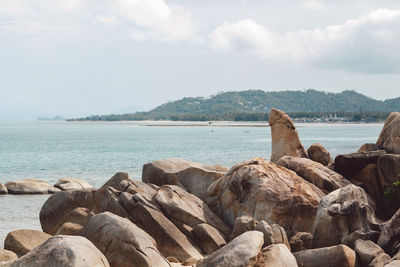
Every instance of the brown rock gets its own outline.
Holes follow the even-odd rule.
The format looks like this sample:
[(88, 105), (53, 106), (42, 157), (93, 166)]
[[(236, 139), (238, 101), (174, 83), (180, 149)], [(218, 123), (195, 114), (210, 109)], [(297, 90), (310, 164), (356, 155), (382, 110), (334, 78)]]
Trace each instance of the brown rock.
[(66, 222), (59, 228), (55, 235), (80, 235), (81, 232), (83, 228), (83, 225), (75, 223), (67, 222)]
[[(65, 235), (69, 235), (65, 232), (68, 228), (74, 232), (76, 231), (72, 229), (78, 229), (80, 224), (80, 228), (81, 230), (86, 223), (94, 214), (93, 212), (86, 208), (79, 207), (74, 209), (61, 218), (49, 232), (49, 234), (54, 235), (63, 233)], [(59, 232), (61, 227), (64, 226), (64, 228), (61, 233)], [(68, 223), (68, 225), (64, 224)]]
[(376, 257), (369, 263), (368, 267), (384, 267), (386, 263), (387, 263), (391, 260), (390, 256), (385, 253), (381, 253)]
[(62, 190), (73, 190), (90, 189), (94, 187), (85, 181), (79, 179), (73, 178), (61, 178), (56, 182), (57, 183), (53, 186)]
[(333, 171), (319, 163), (309, 159), (305, 158), (301, 158), (289, 156), (284, 156), (275, 164), (282, 166), (291, 170), (295, 172), (300, 176), (306, 180), (312, 183), (322, 190), (323, 192), (328, 193), (345, 186), (351, 183), (345, 178), (340, 174)]
[(9, 233), (6, 237), (4, 244), (4, 249), (12, 251), (20, 257), (24, 255), (33, 249), (42, 244), (52, 236), (41, 231), (33, 230), (29, 230), (23, 229), (25, 230), (16, 230)]
[(366, 143), (361, 146), (357, 152), (364, 152), (375, 151), (382, 150), (383, 148), (376, 144), (372, 143)]
[(117, 190), (119, 190), (121, 191), (119, 186), (121, 182), (127, 180), (129, 181), (130, 179), (129, 174), (125, 172), (117, 172), (114, 176), (109, 179), (101, 188), (104, 188), (111, 187)]
[(400, 154), (400, 113), (398, 112), (392, 112), (388, 117), (385, 122), (384, 126), (377, 141), (377, 145), (378, 145), (382, 147), (387, 151), (390, 153), (399, 154)]
[(313, 238), (312, 247), (315, 248), (325, 247), (344, 243), (349, 236), (355, 231), (360, 230), (365, 233), (379, 230), (380, 222), (375, 216), (374, 211), (368, 203), (367, 195), (363, 189), (354, 185), (349, 185), (347, 186), (332, 192), (324, 197), (320, 200), (316, 217), (313, 233)]
[(308, 148), (307, 153), (310, 159), (316, 162), (320, 163), (325, 166), (327, 166), (332, 163), (333, 163), (333, 160), (329, 152), (323, 145), (319, 143), (314, 143), (316, 144), (313, 144)]
[(168, 262), (157, 249), (155, 240), (149, 235), (126, 218), (123, 218), (109, 212), (105, 212), (96, 215), (91, 218), (85, 226), (81, 234), (89, 240), (104, 254), (111, 266), (116, 267), (123, 267), (133, 263), (136, 266), (156, 266), (165, 267), (170, 266)]
[(271, 162), (276, 162), (282, 157), (288, 155), (288, 156), (303, 157), (307, 158), (307, 154), (303, 146), (300, 141), (298, 134), (294, 125), (292, 121), (288, 115), (284, 112), (280, 110), (276, 109), (271, 109), (269, 116), (269, 124), (271, 128), (272, 145)]
[(298, 232), (291, 236), (290, 239), (290, 244), (291, 250), (292, 252), (296, 252), (306, 250), (311, 248), (312, 242), (313, 237), (312, 234), (305, 232)]
[(9, 195), (10, 194), (51, 194), (60, 190), (41, 180), (31, 179), (26, 179), (22, 180), (16, 181), (11, 181), (5, 184), (8, 190)]
[(0, 249), (0, 264), (4, 262), (7, 262), (15, 260), (19, 259), (18, 258), (18, 257), (13, 251), (2, 249)]
[(237, 237), (230, 242), (226, 245), (205, 258), (195, 266), (198, 267), (233, 267), (246, 266), (250, 260), (258, 255), (262, 247), (264, 241), (262, 232), (257, 231), (248, 231)]
[(359, 182), (360, 186), (376, 200), (378, 200), (382, 197), (383, 193), (382, 185), (381, 184), (379, 179), (378, 172), (377, 164), (372, 163), (370, 164), (369, 164), (365, 167), (358, 173), (352, 178), (353, 183), (355, 183), (354, 179), (355, 180)]
[(264, 242), (263, 247), (264, 247), (275, 244), (282, 244), (286, 245), (290, 252), (291, 248), (285, 230), (277, 224), (268, 224), (266, 221), (262, 220), (257, 225), (254, 230), (261, 231), (264, 235)]
[(359, 257), (362, 266), (366, 266), (375, 258), (380, 254), (385, 252), (380, 247), (373, 242), (369, 240), (357, 240), (355, 243), (355, 249), (354, 249)]
[(379, 157), (387, 152), (383, 150), (378, 150), (380, 151), (360, 152), (349, 154), (338, 155), (335, 159), (334, 167), (335, 171), (350, 179), (352, 177), (358, 173), (363, 169), (369, 164), (377, 164)]
[(236, 217), (244, 215), (248, 215), (258, 220), (263, 220), (276, 223), (285, 228), (286, 231), (302, 231), (311, 232), (314, 223), (317, 206), (320, 199), (324, 194), (316, 187), (299, 176), (294, 172), (260, 158), (257, 158), (246, 162), (238, 164), (231, 168), (224, 177), (211, 184), (208, 190), (208, 197), (207, 202), (224, 220), (229, 225), (233, 225)]
[(323, 248), (306, 250), (298, 252), (293, 254), (296, 259), (297, 263), (299, 267), (322, 267), (320, 266), (355, 267), (356, 265), (356, 255), (355, 251), (348, 247), (344, 245), (339, 245), (337, 246), (325, 247)]
[(258, 223), (258, 221), (250, 216), (245, 215), (236, 218), (230, 238), (231, 241), (233, 239), (245, 232), (254, 230), (256, 227)]
[(382, 189), (383, 192), (387, 191), (389, 187), (393, 185), (393, 183), (398, 182), (400, 179), (400, 155), (396, 154), (386, 154), (379, 157), (378, 162), (378, 167), (377, 165), (378, 170), (379, 178)]
[(263, 267), (261, 266), (267, 267), (271, 266), (288, 267), (297, 267), (296, 259), (294, 257), (290, 252), (290, 251), (285, 245), (281, 244), (276, 244), (265, 247), (256, 257), (251, 259), (245, 267)]
[(391, 252), (393, 249), (393, 244), (395, 243), (396, 239), (399, 240), (400, 236), (399, 237), (400, 231), (400, 208), (392, 217), (391, 219), (384, 223), (381, 229), (381, 233), (378, 240), (377, 244), (387, 252)]
[(198, 242), (197, 243), (201, 248), (205, 254), (210, 254), (219, 249), (223, 246), (227, 244), (224, 238), (219, 231), (215, 228), (205, 223), (204, 223), (196, 225), (193, 229), (193, 233), (194, 237)]
[(5, 185), (3, 185), (0, 181), (0, 195), (7, 194), (8, 192), (7, 187), (6, 189)]
[(177, 185), (189, 192), (204, 200), (206, 196), (207, 189), (210, 184), (224, 175), (228, 169), (225, 167), (217, 165), (212, 166), (208, 166), (192, 162), (177, 158), (169, 158), (171, 159), (166, 159), (154, 161), (143, 166), (142, 182), (151, 183), (159, 186), (166, 185)]
[(16, 261), (10, 267), (32, 267), (47, 266), (68, 267), (72, 266), (77, 267), (86, 267), (90, 266), (99, 267), (109, 267), (110, 265), (105, 257), (90, 241), (83, 237), (79, 236), (55, 236), (50, 238), (44, 243)]

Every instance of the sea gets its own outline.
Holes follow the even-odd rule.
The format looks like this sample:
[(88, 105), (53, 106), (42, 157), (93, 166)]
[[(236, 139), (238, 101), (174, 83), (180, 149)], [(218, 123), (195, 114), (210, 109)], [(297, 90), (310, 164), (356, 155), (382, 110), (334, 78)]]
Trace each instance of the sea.
[[(132, 179), (141, 180), (142, 167), (145, 163), (164, 158), (182, 158), (187, 160), (211, 165), (218, 164), (230, 167), (237, 163), (256, 157), (269, 158), (271, 151), (271, 138), (270, 129), (265, 122), (234, 123), (228, 122), (144, 122), (30, 122), (0, 123), (0, 183), (29, 178), (40, 179), (53, 184), (61, 177), (72, 177), (85, 180), (95, 187), (99, 187), (117, 172), (128, 172)], [(376, 142), (383, 124), (318, 124), (295, 124), (301, 140), (306, 149), (313, 143), (321, 143), (328, 149), (333, 157), (339, 154), (355, 152), (362, 144)], [(0, 199), (0, 249), (8, 232), (19, 229), (32, 229), (41, 230), (39, 219), (39, 211), (49, 195), (2, 195)]]

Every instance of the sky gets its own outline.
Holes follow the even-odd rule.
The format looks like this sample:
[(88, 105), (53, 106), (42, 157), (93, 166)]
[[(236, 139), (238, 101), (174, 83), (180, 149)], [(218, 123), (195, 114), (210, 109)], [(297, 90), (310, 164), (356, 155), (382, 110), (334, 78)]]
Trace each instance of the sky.
[(315, 89), (332, 92), (355, 90), (368, 96), (381, 100), (400, 96), (400, 2), (396, 0), (231, 0), (0, 0), (0, 120), (33, 120), (40, 116), (56, 116), (75, 117), (93, 114), (123, 113), (140, 109), (147, 110), (166, 102), (188, 96), (208, 96), (223, 91), (258, 89), (270, 91)]

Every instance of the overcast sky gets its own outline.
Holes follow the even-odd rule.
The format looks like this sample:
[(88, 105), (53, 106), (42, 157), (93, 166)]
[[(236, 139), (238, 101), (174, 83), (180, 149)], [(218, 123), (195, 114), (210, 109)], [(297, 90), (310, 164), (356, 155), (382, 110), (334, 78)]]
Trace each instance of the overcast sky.
[(400, 1), (348, 0), (172, 0), (0, 0), (0, 119), (34, 119), (39, 115), (54, 115), (75, 116), (124, 111), (138, 107), (150, 109), (169, 100), (173, 100), (188, 96), (208, 96), (221, 91), (259, 89), (269, 91), (314, 89), (335, 92), (351, 89), (378, 99), (400, 97)]

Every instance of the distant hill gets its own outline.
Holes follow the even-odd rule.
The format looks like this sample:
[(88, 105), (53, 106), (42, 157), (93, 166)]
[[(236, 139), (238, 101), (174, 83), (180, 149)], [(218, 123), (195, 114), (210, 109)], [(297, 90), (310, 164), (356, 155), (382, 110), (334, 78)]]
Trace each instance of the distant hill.
[(175, 119), (194, 120), (233, 119), (232, 114), (267, 114), (271, 108), (277, 108), (285, 111), (289, 113), (323, 113), (332, 112), (336, 113), (341, 112), (388, 112), (400, 110), (400, 97), (383, 101), (373, 99), (355, 91), (344, 91), (340, 93), (329, 93), (310, 89), (303, 91), (273, 91), (269, 92), (261, 90), (253, 90), (224, 92), (208, 97), (186, 97), (179, 100), (169, 102), (161, 105), (147, 112), (140, 112), (118, 115), (100, 115), (79, 119), (80, 120), (130, 120), (153, 119)]

